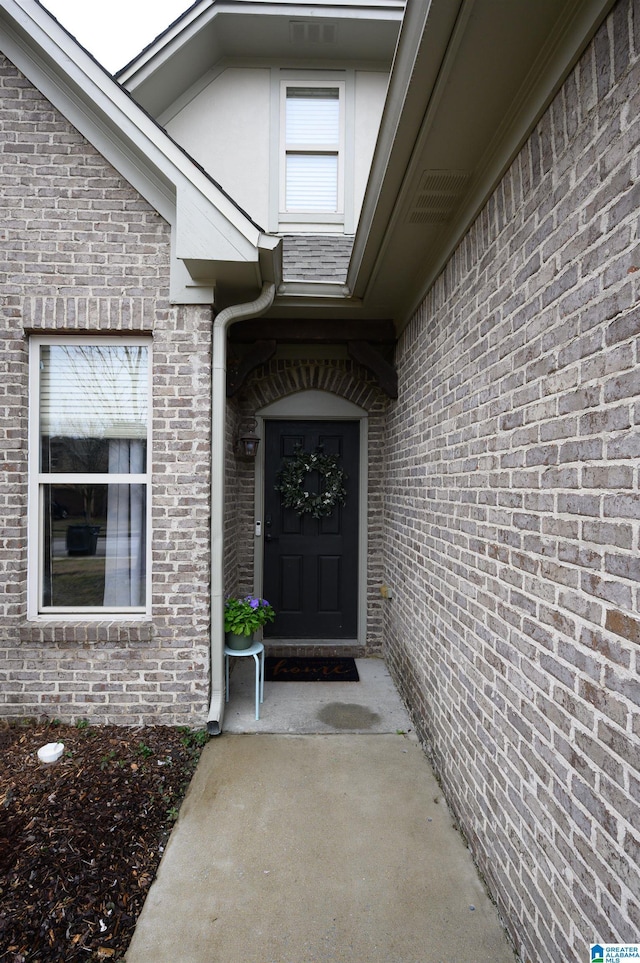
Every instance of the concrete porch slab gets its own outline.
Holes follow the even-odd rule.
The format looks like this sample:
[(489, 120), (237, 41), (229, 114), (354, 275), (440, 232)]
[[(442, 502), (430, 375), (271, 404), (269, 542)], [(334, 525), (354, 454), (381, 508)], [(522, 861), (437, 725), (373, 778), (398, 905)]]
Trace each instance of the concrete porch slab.
[(410, 732), (412, 728), (410, 718), (400, 699), (383, 660), (379, 659), (355, 659), (361, 682), (319, 682), (265, 682), (264, 702), (260, 707), (260, 719), (255, 721), (255, 664), (252, 658), (232, 659), (229, 701), (226, 705), (223, 728), (226, 733), (305, 733), (356, 732), (381, 733)]

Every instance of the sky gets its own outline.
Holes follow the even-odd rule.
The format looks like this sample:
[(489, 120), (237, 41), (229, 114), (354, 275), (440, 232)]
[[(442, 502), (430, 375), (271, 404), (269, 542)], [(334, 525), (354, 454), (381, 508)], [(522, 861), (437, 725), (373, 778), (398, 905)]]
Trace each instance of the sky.
[(181, 14), (192, 5), (193, 0), (40, 0), (53, 16), (110, 72), (114, 73), (125, 65)]

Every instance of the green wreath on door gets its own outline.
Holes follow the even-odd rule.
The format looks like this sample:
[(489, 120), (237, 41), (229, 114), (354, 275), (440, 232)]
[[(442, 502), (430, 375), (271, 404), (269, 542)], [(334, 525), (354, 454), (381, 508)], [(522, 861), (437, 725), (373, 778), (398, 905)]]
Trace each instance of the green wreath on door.
[[(344, 505), (346, 498), (344, 483), (347, 477), (338, 464), (338, 456), (325, 454), (320, 447), (311, 452), (304, 451), (298, 444), (294, 450), (294, 455), (284, 463), (277, 475), (275, 490), (281, 494), (281, 501), (284, 506), (292, 509), (299, 515), (308, 514), (317, 519), (330, 516), (337, 505)], [(321, 480), (321, 490), (318, 494), (310, 492), (303, 486), (307, 476), (314, 471), (318, 472)]]

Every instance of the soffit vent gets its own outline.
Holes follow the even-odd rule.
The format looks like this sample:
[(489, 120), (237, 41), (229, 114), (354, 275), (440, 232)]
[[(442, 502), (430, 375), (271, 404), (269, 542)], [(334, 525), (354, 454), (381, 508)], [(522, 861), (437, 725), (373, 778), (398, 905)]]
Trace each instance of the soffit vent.
[(454, 211), (470, 175), (463, 171), (423, 171), (415, 195), (413, 204), (407, 218), (408, 222), (416, 224), (425, 223), (443, 223), (448, 220)]
[(294, 44), (298, 45), (317, 44), (335, 44), (337, 37), (337, 24), (328, 22), (306, 21), (290, 21), (290, 41)]

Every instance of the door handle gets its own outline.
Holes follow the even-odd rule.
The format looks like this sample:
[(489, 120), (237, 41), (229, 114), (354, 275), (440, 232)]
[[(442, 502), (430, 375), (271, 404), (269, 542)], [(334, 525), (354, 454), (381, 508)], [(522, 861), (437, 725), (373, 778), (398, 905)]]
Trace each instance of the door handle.
[(273, 541), (278, 541), (278, 537), (274, 536), (269, 533), (268, 532), (265, 536), (265, 540), (269, 543)]

